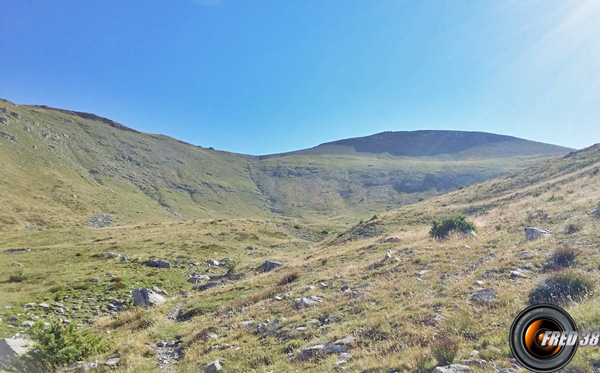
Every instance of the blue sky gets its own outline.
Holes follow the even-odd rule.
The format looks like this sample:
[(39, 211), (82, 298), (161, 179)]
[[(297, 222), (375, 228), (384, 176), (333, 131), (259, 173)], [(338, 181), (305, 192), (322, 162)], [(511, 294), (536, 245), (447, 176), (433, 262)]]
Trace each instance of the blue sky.
[(142, 131), (165, 134), (202, 146), (250, 154), (269, 154), (314, 146), (323, 142), (392, 130), (449, 129), (489, 131), (578, 148), (600, 142), (600, 1), (427, 1), (339, 1), (305, 0), (295, 1), (165, 0), (41, 1), (0, 1), (0, 97), (22, 104), (38, 104), (96, 113)]

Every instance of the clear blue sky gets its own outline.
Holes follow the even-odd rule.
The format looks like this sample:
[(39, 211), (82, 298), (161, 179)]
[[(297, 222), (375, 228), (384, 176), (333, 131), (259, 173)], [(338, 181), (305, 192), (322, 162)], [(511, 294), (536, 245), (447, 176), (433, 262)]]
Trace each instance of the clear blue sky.
[(483, 130), (578, 148), (600, 142), (600, 1), (470, 1), (302, 0), (298, 1), (206, 0), (110, 0), (94, 1), (70, 0), (0, 1), (0, 97), (22, 104), (38, 104), (96, 113), (142, 131), (165, 134), (202, 146), (250, 154), (266, 154), (310, 147), (323, 142), (393, 130), (438, 129)]

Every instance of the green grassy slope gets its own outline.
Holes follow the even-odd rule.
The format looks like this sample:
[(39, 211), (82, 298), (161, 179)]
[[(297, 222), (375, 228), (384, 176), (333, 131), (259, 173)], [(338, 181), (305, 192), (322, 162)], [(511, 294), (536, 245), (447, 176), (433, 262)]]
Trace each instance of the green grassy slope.
[[(428, 140), (413, 141), (414, 133), (384, 133), (365, 138), (339, 141), (345, 146), (330, 145), (283, 156), (255, 157), (200, 148), (165, 136), (142, 133), (96, 115), (36, 106), (24, 106), (2, 101), (0, 115), (5, 123), (0, 123), (0, 202), (4, 208), (0, 211), (0, 229), (59, 227), (85, 224), (86, 219), (95, 214), (110, 214), (115, 220), (114, 225), (179, 219), (245, 217), (301, 218), (322, 224), (334, 225), (347, 224), (381, 211), (393, 209), (425, 197), (430, 197), (511, 172), (565, 153), (567, 149), (498, 135), (449, 131), (424, 131)], [(427, 141), (444, 150), (444, 154), (434, 154), (426, 150)], [(402, 148), (413, 154), (429, 155), (417, 157), (401, 155)], [(415, 145), (408, 150), (403, 146), (412, 141)], [(386, 150), (394, 154), (363, 151)]]
[(20, 119), (8, 115), (9, 125), (1, 125), (0, 130), (7, 135), (0, 142), (0, 160), (2, 167), (2, 177), (0, 181), (0, 201), (5, 208), (0, 213), (0, 222), (4, 225), (55, 227), (80, 223), (88, 216), (101, 213), (113, 215), (122, 222), (149, 221), (217, 216), (265, 216), (269, 214), (266, 204), (249, 176), (248, 162), (245, 157), (201, 148), (164, 136), (140, 133), (93, 116), (85, 117), (75, 113), (39, 107), (16, 106), (4, 101), (1, 105), (20, 115)]

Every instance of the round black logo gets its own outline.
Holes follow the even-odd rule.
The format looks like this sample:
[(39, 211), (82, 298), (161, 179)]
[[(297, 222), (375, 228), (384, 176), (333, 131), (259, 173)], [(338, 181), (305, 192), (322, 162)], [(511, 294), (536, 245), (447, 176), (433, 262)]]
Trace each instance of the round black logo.
[(568, 313), (559, 307), (548, 304), (538, 304), (529, 307), (520, 313), (513, 322), (509, 336), (510, 348), (516, 360), (525, 368), (535, 372), (543, 373), (556, 371), (566, 366), (574, 356), (579, 343), (565, 343), (566, 336), (571, 332), (577, 332), (575, 323)]

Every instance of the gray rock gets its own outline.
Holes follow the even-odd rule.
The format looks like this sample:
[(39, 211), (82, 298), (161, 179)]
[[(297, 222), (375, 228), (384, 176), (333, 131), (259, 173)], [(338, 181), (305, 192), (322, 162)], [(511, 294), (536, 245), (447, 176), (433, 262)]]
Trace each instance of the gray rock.
[(303, 361), (309, 360), (316, 357), (321, 354), (322, 349), (323, 351), (324, 345), (316, 345), (314, 346), (303, 349), (298, 355), (296, 360)]
[(121, 257), (121, 254), (113, 252), (104, 252), (94, 255), (95, 257), (104, 258), (117, 258)]
[(456, 364), (451, 365), (438, 367), (435, 368), (432, 373), (452, 373), (463, 372), (467, 372), (471, 369), (468, 366)]
[(527, 278), (529, 277), (519, 271), (513, 270), (514, 271), (510, 271), (510, 278), (512, 279), (523, 278)]
[(528, 241), (533, 241), (544, 237), (551, 236), (551, 232), (545, 229), (537, 227), (525, 227), (524, 230), (527, 242)]
[(149, 289), (134, 289), (133, 294), (133, 305), (141, 307), (150, 307), (162, 304), (166, 301), (165, 298), (160, 295)]
[(121, 359), (120, 357), (113, 357), (115, 358), (111, 358), (107, 360), (106, 359), (105, 365), (110, 367), (117, 366), (119, 363)]
[(187, 281), (187, 282), (195, 284), (199, 284), (202, 283), (202, 279), (200, 277), (192, 276)]
[(491, 303), (492, 299), (496, 297), (495, 292), (491, 289), (482, 289), (482, 290), (472, 295), (470, 299), (475, 302), (482, 305), (488, 305)]
[(27, 339), (19, 338), (5, 338), (0, 340), (0, 367), (8, 366), (18, 361), (18, 357), (27, 353), (33, 344), (33, 342)]
[(81, 366), (78, 370), (79, 371), (86, 371), (90, 370), (95, 369), (98, 367), (98, 363), (97, 361), (93, 361), (93, 362), (88, 363)]
[(352, 344), (356, 342), (356, 340), (355, 338), (351, 336), (348, 336), (346, 337), (335, 341), (334, 344)]
[(26, 310), (30, 310), (35, 309), (36, 305), (35, 303), (28, 303), (23, 306), (23, 308)]
[(214, 361), (209, 363), (203, 366), (203, 369), (204, 373), (213, 373), (220, 372), (222, 369), (221, 361), (220, 360), (216, 360)]
[(99, 278), (93, 278), (89, 280), (91, 281), (90, 282), (94, 283), (98, 283), (102, 280)]
[(265, 261), (258, 269), (259, 272), (268, 272), (274, 269), (281, 267), (283, 264), (279, 262), (273, 261)]
[(9, 123), (8, 119), (4, 118), (5, 117), (0, 117), (0, 123), (5, 124), (3, 125), (8, 125)]
[(167, 261), (162, 259), (152, 259), (142, 263), (145, 265), (149, 267), (158, 268), (162, 268), (166, 269), (171, 268), (171, 264)]
[(29, 320), (22, 322), (20, 325), (23, 327), (31, 327), (35, 324), (34, 321)]
[(302, 298), (297, 298), (295, 304), (295, 308), (299, 309), (311, 307), (312, 306), (322, 302), (323, 298), (318, 296), (313, 295), (313, 296), (306, 297)]

